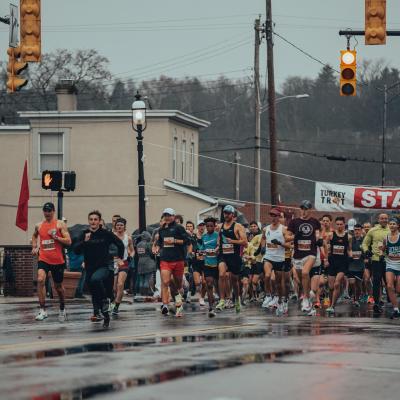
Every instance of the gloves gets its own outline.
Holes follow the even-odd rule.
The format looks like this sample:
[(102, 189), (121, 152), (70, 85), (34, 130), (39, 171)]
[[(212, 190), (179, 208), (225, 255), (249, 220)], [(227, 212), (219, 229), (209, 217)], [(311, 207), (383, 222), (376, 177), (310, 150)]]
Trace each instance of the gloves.
[(323, 240), (324, 239), (320, 238), (316, 241), (316, 245), (319, 247), (322, 247), (323, 245)]
[(282, 244), (279, 240), (275, 239), (271, 240), (272, 245), (273, 244), (282, 246)]
[(373, 255), (372, 251), (370, 250), (368, 250), (364, 253), (366, 258), (371, 258)]

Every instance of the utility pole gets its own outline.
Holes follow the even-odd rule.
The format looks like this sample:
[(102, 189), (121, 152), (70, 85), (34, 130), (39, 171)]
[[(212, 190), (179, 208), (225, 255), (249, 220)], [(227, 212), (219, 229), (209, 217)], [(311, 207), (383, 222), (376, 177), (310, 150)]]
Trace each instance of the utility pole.
[(260, 46), (261, 42), (260, 33), (260, 16), (255, 22), (254, 28), (255, 30), (255, 41), (254, 64), (254, 77), (255, 99), (255, 145), (254, 164), (255, 196), (254, 194), (255, 202), (255, 219), (257, 222), (261, 220), (260, 212), (261, 194), (261, 151), (260, 116), (261, 112), (260, 87), (260, 75), (259, 71), (260, 61)]
[(277, 184), (278, 186), (277, 175), (277, 147), (276, 124), (275, 89), (273, 52), (273, 33), (272, 10), (271, 0), (266, 0), (266, 24), (265, 24), (267, 48), (267, 63), (268, 85), (268, 105), (269, 127), (270, 149), (270, 171), (271, 169), (270, 178), (271, 200), (272, 205), (278, 205), (278, 191)]
[(239, 163), (241, 159), (239, 152), (235, 152), (234, 156), (235, 174), (235, 198), (236, 200), (240, 200), (240, 176)]
[(386, 84), (384, 86), (384, 100), (383, 117), (383, 121), (382, 142), (382, 156), (381, 177), (381, 186), (383, 187), (385, 184), (385, 168), (386, 170), (385, 161), (385, 143), (387, 127), (387, 116), (388, 94), (388, 88)]

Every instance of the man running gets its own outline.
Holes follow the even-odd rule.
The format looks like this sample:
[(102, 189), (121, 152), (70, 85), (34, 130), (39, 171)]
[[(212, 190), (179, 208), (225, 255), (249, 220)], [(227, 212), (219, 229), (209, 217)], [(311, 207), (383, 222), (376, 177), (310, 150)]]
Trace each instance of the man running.
[(71, 240), (66, 224), (62, 221), (55, 218), (55, 208), (53, 203), (47, 202), (42, 208), (44, 217), (43, 221), (35, 225), (35, 229), (32, 238), (32, 253), (34, 256), (39, 255), (38, 262), (38, 276), (37, 280), (38, 288), (38, 295), (40, 308), (39, 312), (35, 318), (38, 321), (42, 321), (48, 317), (45, 305), (46, 291), (45, 284), (48, 273), (50, 272), (60, 301), (59, 321), (64, 322), (66, 317), (63, 282), (65, 263), (64, 251), (63, 246), (70, 246)]
[[(352, 257), (351, 249), (352, 247), (352, 237), (346, 232), (345, 221), (345, 217), (338, 216), (335, 220), (336, 230), (332, 232), (327, 236), (325, 248), (326, 252), (330, 256), (325, 260), (325, 264), (328, 269), (328, 283), (331, 294), (331, 305), (326, 309), (327, 313), (334, 314), (336, 302), (340, 295), (342, 284), (348, 271), (348, 263), (349, 257)], [(328, 251), (328, 246), (329, 248), (329, 254)]]
[(233, 291), (235, 298), (235, 309), (238, 314), (241, 310), (239, 279), (242, 265), (241, 250), (241, 246), (247, 246), (247, 240), (245, 230), (241, 224), (234, 221), (235, 211), (234, 207), (230, 205), (226, 205), (223, 210), (224, 220), (220, 230), (220, 245), (219, 282), (220, 300), (216, 308), (220, 311), (225, 308), (226, 284), (227, 284), (226, 279), (227, 272), (229, 272)]
[(125, 282), (127, 278), (129, 269), (129, 263), (131, 262), (134, 255), (134, 248), (132, 238), (126, 232), (126, 225), (127, 221), (123, 218), (118, 218), (115, 223), (115, 230), (114, 234), (123, 242), (124, 246), (124, 255), (122, 259), (123, 263), (124, 264), (120, 264), (118, 259), (115, 260), (114, 269), (117, 273), (114, 279), (114, 284), (115, 300), (112, 306), (112, 315), (118, 315), (119, 311), (119, 307), (123, 297), (124, 291)]
[(192, 250), (194, 257), (192, 261), (193, 279), (196, 291), (199, 295), (199, 307), (205, 307), (205, 302), (204, 298), (205, 294), (206, 286), (204, 282), (204, 275), (203, 273), (205, 256), (202, 251), (203, 235), (205, 231), (205, 225), (204, 221), (199, 221), (196, 233), (193, 233), (192, 236), (193, 243), (192, 244)]
[(385, 265), (383, 253), (382, 251), (384, 238), (385, 239), (390, 231), (388, 227), (388, 215), (385, 213), (381, 213), (378, 218), (378, 224), (369, 230), (364, 239), (362, 245), (363, 250), (367, 257), (371, 256), (371, 266), (373, 283), (374, 311), (376, 313), (381, 313), (382, 309), (380, 303), (381, 283), (385, 276)]
[(347, 277), (348, 275), (349, 283), (353, 297), (353, 304), (356, 308), (360, 306), (360, 300), (362, 291), (362, 287), (364, 271), (365, 267), (363, 254), (362, 249), (363, 235), (362, 228), (362, 224), (355, 224), (353, 232), (352, 243), (351, 249), (352, 253), (350, 260), (348, 272)]
[(321, 226), (319, 221), (312, 217), (311, 218), (310, 212), (312, 205), (310, 201), (305, 200), (300, 203), (300, 217), (291, 220), (288, 227), (289, 239), (294, 241), (294, 247), (293, 262), (297, 270), (301, 270), (303, 293), (304, 297), (302, 303), (302, 311), (307, 313), (311, 311), (310, 294), (310, 286), (311, 282), (310, 277), (310, 272), (314, 265), (317, 254), (317, 245), (321, 243), (320, 234)]
[[(369, 246), (369, 250), (367, 253), (363, 253), (364, 255), (364, 260), (365, 266), (363, 279), (364, 287), (364, 296), (363, 301), (367, 303), (373, 304), (374, 300), (372, 294), (372, 288), (371, 279), (372, 275), (371, 264), (371, 257), (372, 255), (371, 246)], [(363, 225), (363, 237), (367, 236), (366, 235), (372, 227), (370, 222), (365, 222)]]
[(205, 253), (204, 265), (203, 269), (206, 282), (209, 307), (209, 311), (208, 316), (211, 318), (217, 316), (214, 307), (214, 289), (216, 289), (218, 278), (218, 258), (217, 258), (219, 246), (219, 234), (215, 230), (216, 220), (211, 217), (204, 220), (207, 232), (203, 235), (201, 244), (199, 249)]
[(123, 260), (125, 248), (123, 242), (111, 232), (105, 229), (100, 225), (101, 217), (100, 211), (94, 210), (88, 216), (89, 229), (84, 231), (75, 246), (74, 251), (78, 254), (83, 254), (86, 272), (86, 281), (91, 291), (94, 314), (91, 320), (96, 322), (101, 320), (100, 311), (104, 319), (103, 327), (108, 328), (110, 320), (110, 301), (108, 288), (113, 279), (113, 269), (109, 264), (109, 248), (111, 244), (115, 245), (118, 251), (119, 265), (124, 266)]
[[(265, 247), (264, 262), (264, 283), (266, 296), (262, 305), (263, 308), (271, 307), (271, 304), (277, 307), (276, 312), (277, 316), (283, 315), (287, 307), (286, 281), (289, 277), (290, 267), (288, 270), (285, 261), (285, 248), (290, 248), (290, 244), (286, 244), (287, 228), (280, 223), (281, 211), (273, 207), (269, 214), (272, 220), (271, 224), (265, 227), (262, 234), (261, 246)], [(277, 291), (278, 295), (275, 300), (272, 296), (272, 288), (271, 279), (272, 271), (274, 271)]]
[(185, 255), (186, 246), (190, 244), (191, 239), (183, 226), (177, 223), (175, 217), (175, 211), (171, 208), (165, 208), (162, 215), (164, 223), (159, 230), (157, 244), (154, 249), (155, 253), (160, 253), (160, 265), (162, 288), (162, 306), (161, 311), (163, 315), (169, 315), (168, 303), (169, 305), (170, 292), (175, 301), (176, 311), (176, 317), (183, 317), (183, 307), (182, 298), (183, 290), (182, 286), (183, 282)]
[(399, 303), (397, 298), (396, 289), (400, 284), (400, 244), (399, 223), (397, 218), (394, 217), (389, 220), (389, 226), (390, 232), (384, 240), (383, 247), (383, 251), (386, 256), (385, 260), (386, 262), (386, 285), (389, 298), (393, 306), (393, 310), (390, 319), (399, 318), (400, 314), (399, 309)]

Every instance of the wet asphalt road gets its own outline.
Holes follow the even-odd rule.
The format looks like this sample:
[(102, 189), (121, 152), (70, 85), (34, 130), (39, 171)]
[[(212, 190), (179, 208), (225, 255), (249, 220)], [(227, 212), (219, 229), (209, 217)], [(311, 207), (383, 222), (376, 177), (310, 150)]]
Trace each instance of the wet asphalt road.
[(254, 305), (247, 307), (239, 316), (232, 310), (225, 311), (211, 321), (198, 305), (187, 305), (184, 318), (162, 317), (156, 304), (122, 304), (119, 319), (112, 320), (109, 330), (102, 330), (101, 325), (88, 322), (91, 312), (89, 303), (68, 304), (69, 321), (61, 325), (57, 320), (57, 308), (54, 304), (49, 310), (49, 319), (36, 323), (33, 318), (37, 306), (31, 303), (19, 304), (0, 304), (0, 399), (71, 399), (92, 398), (117, 399), (229, 400), (288, 399), (398, 399), (400, 391), (400, 321), (392, 321), (385, 316), (375, 317), (365, 305), (359, 311), (346, 304), (338, 305), (336, 317), (326, 317), (323, 312), (318, 317), (306, 317), (292, 305), (289, 316), (278, 318)]

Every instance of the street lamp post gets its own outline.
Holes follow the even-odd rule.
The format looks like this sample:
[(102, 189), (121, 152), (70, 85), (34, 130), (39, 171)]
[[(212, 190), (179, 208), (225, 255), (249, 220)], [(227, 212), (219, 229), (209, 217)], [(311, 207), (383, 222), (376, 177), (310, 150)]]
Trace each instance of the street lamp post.
[(145, 102), (141, 100), (141, 96), (138, 91), (135, 96), (135, 100), (132, 105), (132, 127), (135, 132), (137, 132), (137, 142), (138, 164), (138, 179), (139, 201), (139, 231), (142, 232), (146, 229), (146, 216), (145, 193), (144, 167), (143, 162), (143, 137), (142, 133), (146, 128), (147, 124), (146, 119), (146, 107)]

